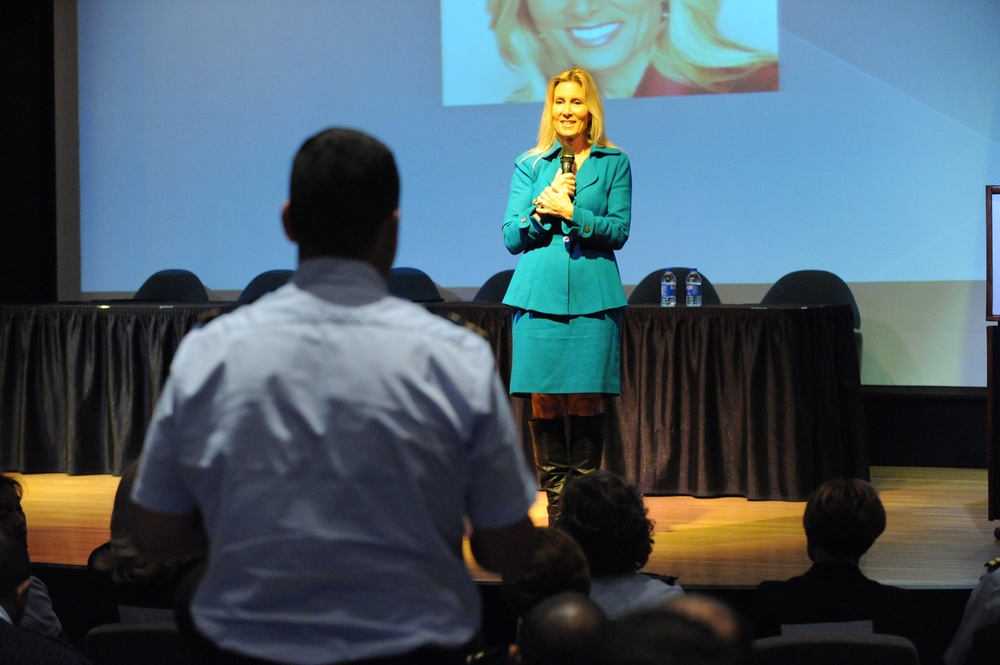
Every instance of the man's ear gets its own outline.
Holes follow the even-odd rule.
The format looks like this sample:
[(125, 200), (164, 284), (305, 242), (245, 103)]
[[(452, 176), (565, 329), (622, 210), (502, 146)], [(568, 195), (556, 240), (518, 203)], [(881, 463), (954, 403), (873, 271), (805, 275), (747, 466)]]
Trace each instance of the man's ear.
[(373, 248), (368, 257), (369, 261), (384, 277), (388, 278), (397, 250), (399, 221), (400, 214), (397, 208), (383, 221), (379, 235)]
[(293, 243), (297, 242), (292, 226), (291, 222), (290, 205), (290, 201), (285, 201), (282, 206), (281, 213), (281, 219), (285, 235)]

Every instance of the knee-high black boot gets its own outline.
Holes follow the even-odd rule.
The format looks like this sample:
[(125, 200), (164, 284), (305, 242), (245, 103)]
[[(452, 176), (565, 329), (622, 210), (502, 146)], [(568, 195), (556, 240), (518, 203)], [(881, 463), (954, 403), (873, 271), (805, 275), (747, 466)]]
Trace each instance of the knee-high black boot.
[(568, 461), (568, 448), (566, 440), (565, 423), (564, 417), (550, 419), (533, 419), (528, 422), (532, 437), (535, 460), (538, 469), (541, 488), (546, 492), (548, 503), (547, 509), (550, 525), (558, 515), (559, 495), (566, 481), (569, 470)]
[(569, 457), (568, 461), (570, 477), (577, 475), (584, 475), (592, 472), (600, 468), (603, 454), (604, 434), (604, 414), (592, 416), (585, 416), (571, 415), (569, 419)]

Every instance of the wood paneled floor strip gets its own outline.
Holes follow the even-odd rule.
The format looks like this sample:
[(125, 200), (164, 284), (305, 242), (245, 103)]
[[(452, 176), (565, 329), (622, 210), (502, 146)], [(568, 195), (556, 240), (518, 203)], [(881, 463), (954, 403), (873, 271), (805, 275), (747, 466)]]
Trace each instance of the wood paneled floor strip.
[[(994, 523), (987, 519), (987, 475), (985, 469), (955, 469), (908, 467), (873, 467), (871, 479), (880, 492), (888, 514), (888, 529), (861, 562), (867, 575), (882, 582), (915, 588), (971, 588), (977, 582), (986, 561), (1000, 555), (1000, 543), (993, 536)], [(753, 586), (765, 579), (784, 579), (808, 569), (801, 518), (804, 502), (759, 502), (736, 498), (698, 499), (684, 496), (646, 497), (651, 517), (655, 521), (654, 550), (646, 571), (678, 576), (682, 586)], [(29, 523), (29, 548), (33, 561), (84, 566), (92, 549), (108, 539), (111, 507), (119, 478), (110, 475), (70, 476), (63, 474), (33, 474), (17, 476), (24, 486), (23, 506)], [(536, 523), (545, 524), (544, 498), (541, 493), (530, 514)], [(473, 563), (466, 547), (466, 557), (475, 578), (483, 580), (496, 579)]]

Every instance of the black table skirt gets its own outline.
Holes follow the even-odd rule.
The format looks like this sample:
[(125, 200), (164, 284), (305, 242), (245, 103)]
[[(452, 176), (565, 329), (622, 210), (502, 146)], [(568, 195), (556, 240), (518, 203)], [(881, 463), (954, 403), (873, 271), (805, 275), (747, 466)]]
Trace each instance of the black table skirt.
[[(605, 402), (607, 438), (604, 466), (636, 482), (646, 494), (683, 494), (702, 497), (743, 496), (752, 499), (802, 500), (819, 481), (838, 476), (868, 477), (868, 460), (859, 370), (850, 307), (771, 307), (727, 306), (663, 309), (651, 305), (627, 308), (623, 324), (623, 395)], [(145, 429), (179, 341), (190, 328), (231, 306), (158, 306), (117, 304), (101, 308), (91, 305), (0, 306), (0, 462), (4, 470), (26, 473), (61, 472), (73, 474), (116, 473), (140, 452)], [(427, 308), (442, 314), (452, 313), (484, 329), (496, 353), (502, 379), (510, 380), (510, 310), (503, 306), (475, 303), (434, 303)], [(526, 456), (530, 459), (529, 400), (512, 398), (513, 411), (524, 436)]]

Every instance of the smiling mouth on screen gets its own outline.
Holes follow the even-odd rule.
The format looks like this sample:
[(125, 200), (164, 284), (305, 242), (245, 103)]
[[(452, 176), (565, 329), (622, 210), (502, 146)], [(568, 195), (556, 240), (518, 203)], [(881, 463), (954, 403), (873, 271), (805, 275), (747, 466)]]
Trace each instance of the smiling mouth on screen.
[(569, 29), (568, 32), (573, 42), (578, 46), (589, 48), (601, 46), (609, 42), (618, 32), (622, 26), (622, 22), (611, 22), (589, 27), (577, 27)]

